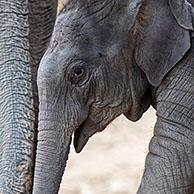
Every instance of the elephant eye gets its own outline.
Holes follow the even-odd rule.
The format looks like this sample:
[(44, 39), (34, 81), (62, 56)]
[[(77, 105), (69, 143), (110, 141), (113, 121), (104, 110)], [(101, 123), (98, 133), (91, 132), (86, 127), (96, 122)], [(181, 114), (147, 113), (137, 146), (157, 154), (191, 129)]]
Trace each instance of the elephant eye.
[(69, 80), (70, 80), (72, 84), (83, 84), (83, 83), (87, 78), (87, 68), (85, 66), (81, 65), (77, 65), (73, 66), (70, 70), (69, 76)]
[(79, 67), (74, 67), (73, 73), (74, 75), (74, 77), (81, 77), (84, 73), (84, 69), (83, 68), (78, 66)]

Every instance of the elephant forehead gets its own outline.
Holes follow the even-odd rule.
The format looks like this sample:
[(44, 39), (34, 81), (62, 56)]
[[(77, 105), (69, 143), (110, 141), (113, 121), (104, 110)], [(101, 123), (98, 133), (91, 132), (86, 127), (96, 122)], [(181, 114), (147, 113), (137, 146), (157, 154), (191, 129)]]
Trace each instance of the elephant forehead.
[[(98, 2), (91, 4), (92, 1), (86, 1), (90, 3), (81, 7), (78, 5), (70, 9), (64, 9), (58, 17), (56, 23), (53, 35), (53, 39), (58, 40), (58, 42), (63, 43), (70, 42), (68, 41), (75, 42), (78, 38), (79, 40), (82, 35), (86, 36), (87, 34), (95, 36), (100, 33), (101, 36), (106, 33), (106, 34), (110, 33), (108, 31), (114, 30), (118, 27), (124, 29), (123, 25), (127, 27), (125, 19), (128, 19), (126, 12), (128, 11), (128, 7), (125, 1), (119, 2), (121, 1), (116, 2), (111, 0), (107, 1), (104, 1), (100, 3)], [(135, 10), (135, 5), (133, 1), (132, 6)], [(72, 1), (74, 0), (69, 0)]]
[(48, 49), (42, 59), (39, 68), (39, 73), (42, 73), (42, 77), (49, 77), (53, 75), (60, 77), (72, 61), (73, 59), (74, 61), (73, 55), (74, 57), (77, 53), (77, 50), (73, 48), (64, 47), (63, 49), (53, 49), (55, 50)]
[[(102, 20), (103, 22), (107, 20), (111, 22), (110, 18), (114, 21), (119, 19), (111, 16), (118, 16), (118, 13), (122, 13), (122, 17), (123, 15), (123, 9), (127, 10), (128, 5), (129, 1), (127, 0), (116, 0), (118, 1), (112, 0), (83, 0), (78, 1), (70, 0), (69, 0), (67, 5), (59, 15), (58, 20), (59, 20), (59, 22), (61, 17), (63, 21), (63, 25), (69, 24), (74, 25), (76, 24), (76, 27), (81, 21), (81, 25), (87, 24), (88, 20), (93, 20), (93, 22), (100, 23)], [(131, 6), (135, 8), (135, 4), (134, 1), (131, 1)]]

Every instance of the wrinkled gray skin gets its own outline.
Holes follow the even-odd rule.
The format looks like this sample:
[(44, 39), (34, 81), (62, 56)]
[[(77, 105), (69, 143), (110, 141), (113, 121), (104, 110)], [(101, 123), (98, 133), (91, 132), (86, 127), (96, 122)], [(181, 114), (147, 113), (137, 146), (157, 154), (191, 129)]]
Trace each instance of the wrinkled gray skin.
[(141, 118), (142, 114), (152, 105), (157, 109), (157, 121), (149, 148), (149, 153), (146, 160), (145, 171), (137, 194), (191, 194), (194, 190), (194, 45), (191, 37), (194, 23), (194, 1), (181, 0), (127, 0), (71, 0), (59, 15), (57, 20), (49, 47), (41, 62), (38, 74), (38, 84), (40, 103), (37, 156), (36, 161), (34, 187), (33, 194), (56, 194), (58, 191), (68, 155), (72, 133), (74, 132), (74, 144), (76, 152), (80, 152), (91, 136), (97, 132), (101, 131), (117, 116), (124, 113), (128, 119), (135, 121)]
[(37, 95), (36, 76), (39, 62), (48, 44), (54, 25), (56, 13), (57, 2), (53, 0), (47, 0), (43, 1), (39, 0), (1, 0), (0, 3), (0, 194), (28, 194), (32, 193), (32, 181), (34, 168), (35, 138), (36, 137), (38, 104)]

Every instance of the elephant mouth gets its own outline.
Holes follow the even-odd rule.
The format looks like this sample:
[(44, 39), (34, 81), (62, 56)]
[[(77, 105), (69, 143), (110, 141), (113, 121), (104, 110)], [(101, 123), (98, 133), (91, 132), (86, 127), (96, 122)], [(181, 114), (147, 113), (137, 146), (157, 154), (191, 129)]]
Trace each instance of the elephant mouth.
[(74, 146), (76, 152), (79, 153), (83, 150), (84, 147), (87, 143), (90, 137), (94, 135), (95, 133), (103, 131), (107, 126), (110, 122), (111, 123), (114, 119), (115, 118), (121, 114), (117, 114), (119, 115), (115, 115), (115, 117), (112, 117), (107, 120), (108, 119), (103, 119), (103, 122), (95, 122), (99, 120), (95, 117), (88, 116), (84, 122), (75, 130), (74, 134), (74, 138), (73, 142)]
[(97, 125), (90, 121), (90, 122), (87, 120), (79, 126), (76, 130), (74, 134), (74, 147), (76, 152), (79, 153), (83, 150), (84, 147), (87, 143), (90, 137), (94, 135), (97, 132), (101, 130), (98, 130)]

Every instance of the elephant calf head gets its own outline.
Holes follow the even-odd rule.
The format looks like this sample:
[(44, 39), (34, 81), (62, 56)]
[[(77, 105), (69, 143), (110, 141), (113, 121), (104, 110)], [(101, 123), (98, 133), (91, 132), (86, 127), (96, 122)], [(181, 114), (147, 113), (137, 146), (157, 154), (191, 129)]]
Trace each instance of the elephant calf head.
[[(67, 158), (70, 143), (72, 134), (74, 131), (74, 144), (76, 152), (80, 152), (91, 136), (95, 133), (101, 131), (115, 118), (123, 113), (131, 120), (137, 121), (148, 108), (151, 102), (150, 85), (158, 86), (168, 71), (183, 57), (190, 46), (190, 39), (189, 32), (177, 23), (182, 21), (178, 14), (182, 10), (172, 11), (167, 0), (144, 0), (102, 0), (71, 0), (64, 8), (58, 16), (52, 38), (49, 46), (41, 62), (38, 74), (38, 84), (40, 103), (39, 124), (38, 145), (35, 176), (34, 193), (57, 193)], [(183, 7), (182, 12), (190, 6), (188, 3), (186, 8), (184, 6), (186, 2), (171, 0), (170, 6), (174, 7), (179, 3)], [(191, 27), (191, 21), (185, 16), (188, 21), (188, 27)]]

